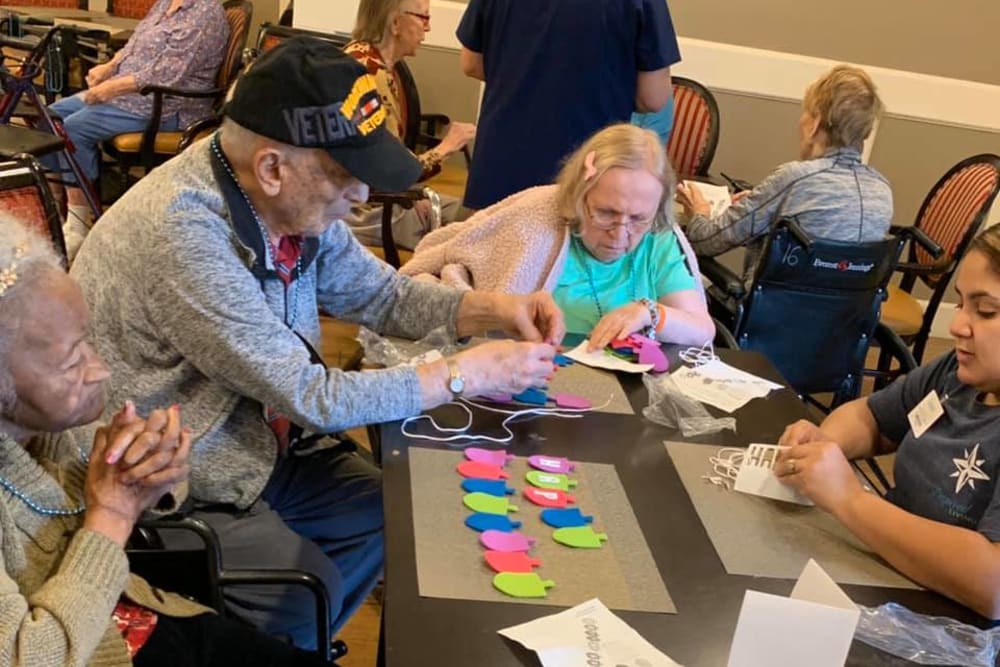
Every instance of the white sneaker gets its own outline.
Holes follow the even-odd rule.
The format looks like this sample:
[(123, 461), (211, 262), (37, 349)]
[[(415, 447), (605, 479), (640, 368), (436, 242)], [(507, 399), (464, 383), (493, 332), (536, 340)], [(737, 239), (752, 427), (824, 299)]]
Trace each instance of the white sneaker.
[(67, 221), (63, 224), (63, 232), (68, 261), (72, 264), (82, 244), (90, 230), (90, 226), (81, 220), (71, 215)]

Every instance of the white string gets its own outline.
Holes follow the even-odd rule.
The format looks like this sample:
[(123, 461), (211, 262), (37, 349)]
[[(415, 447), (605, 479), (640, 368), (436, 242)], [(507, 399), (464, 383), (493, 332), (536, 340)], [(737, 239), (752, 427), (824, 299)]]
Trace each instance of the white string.
[[(447, 443), (464, 441), (468, 444), (478, 441), (485, 441), (505, 445), (513, 440), (514, 434), (507, 424), (522, 416), (551, 416), (567, 419), (578, 419), (585, 413), (603, 408), (610, 404), (611, 397), (603, 405), (587, 408), (549, 408), (541, 407), (513, 410), (502, 409), (484, 405), (462, 398), (447, 404), (459, 407), (466, 412), (467, 418), (465, 425), (457, 427), (443, 427), (429, 414), (423, 414), (403, 420), (401, 427), (402, 434), (411, 438)], [(509, 415), (501, 422), (501, 427), (508, 435), (499, 437), (466, 433), (472, 427), (473, 415), (469, 406), (492, 412)], [(454, 435), (441, 436), (425, 435), (408, 430), (408, 425), (425, 419), (437, 432)]]
[(694, 366), (701, 366), (720, 359), (715, 353), (713, 343), (709, 341), (700, 347), (690, 347), (679, 352), (679, 358), (683, 361)]

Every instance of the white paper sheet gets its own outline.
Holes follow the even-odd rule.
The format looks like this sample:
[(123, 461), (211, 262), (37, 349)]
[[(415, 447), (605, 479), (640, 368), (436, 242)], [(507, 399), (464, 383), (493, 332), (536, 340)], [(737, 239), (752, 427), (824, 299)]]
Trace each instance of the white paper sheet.
[(626, 361), (609, 355), (602, 349), (587, 352), (588, 341), (584, 341), (578, 346), (563, 354), (569, 358), (588, 366), (616, 371), (635, 373), (645, 373), (654, 367), (650, 364), (639, 364)]
[(766, 397), (773, 389), (780, 389), (781, 385), (756, 376), (733, 367), (720, 360), (716, 360), (699, 366), (678, 368), (671, 376), (677, 385), (686, 395), (730, 413), (742, 407), (752, 399)]
[(790, 598), (750, 591), (745, 595), (730, 652), (728, 667), (841, 667), (845, 664), (860, 613), (858, 609), (815, 561), (809, 560)]
[(696, 186), (707, 201), (711, 207), (710, 218), (715, 218), (721, 215), (728, 209), (732, 202), (732, 197), (727, 187), (694, 181), (686, 180), (683, 183), (685, 187)]
[(741, 464), (733, 487), (736, 491), (802, 505), (813, 506), (813, 502), (790, 487), (780, 482), (775, 476), (773, 470), (774, 463), (781, 448), (776, 445), (759, 444), (755, 443), (748, 446)]
[(647, 667), (681, 667), (657, 649), (595, 598), (567, 610), (526, 623), (499, 630), (499, 634), (509, 638), (536, 652), (543, 667), (577, 667), (590, 664), (625, 665), (643, 665)]

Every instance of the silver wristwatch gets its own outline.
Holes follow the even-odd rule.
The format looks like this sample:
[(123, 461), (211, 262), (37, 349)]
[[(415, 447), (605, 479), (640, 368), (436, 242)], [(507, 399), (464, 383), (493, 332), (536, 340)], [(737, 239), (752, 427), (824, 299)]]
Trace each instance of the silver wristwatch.
[(457, 363), (454, 359), (448, 358), (447, 363), (450, 375), (447, 386), (454, 399), (460, 398), (465, 388), (465, 380)]

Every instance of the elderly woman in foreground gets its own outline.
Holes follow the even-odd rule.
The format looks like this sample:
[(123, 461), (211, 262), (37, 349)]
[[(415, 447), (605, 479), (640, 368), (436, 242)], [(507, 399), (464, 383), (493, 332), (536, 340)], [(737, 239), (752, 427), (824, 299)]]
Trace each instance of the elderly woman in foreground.
[(639, 331), (664, 342), (700, 345), (713, 338), (714, 326), (707, 312), (694, 257), (672, 219), (673, 172), (657, 134), (625, 123), (608, 127), (591, 137), (567, 160), (555, 184), (527, 189), (479, 212), (464, 223), (434, 231), (419, 244), (414, 258), (401, 268), (401, 273), (435, 278), (461, 288), (526, 293), (540, 289), (548, 290), (565, 314), (567, 332), (589, 335), (592, 348), (602, 347), (614, 339)]
[(143, 420), (130, 402), (105, 426), (97, 428), (92, 442), (77, 442), (61, 431), (97, 420), (104, 407), (102, 388), (108, 369), (87, 342), (87, 312), (79, 287), (62, 271), (58, 258), (44, 240), (6, 215), (0, 215), (0, 545), (0, 665), (230, 665), (325, 664), (313, 657), (210, 613), (208, 609), (175, 595), (157, 590), (129, 572), (124, 546), (140, 513), (151, 508), (173, 510), (185, 487), (192, 434), (180, 424), (180, 407), (154, 411)]
[(862, 162), (863, 145), (882, 110), (882, 103), (872, 80), (863, 69), (839, 64), (807, 88), (798, 127), (799, 159), (782, 165), (752, 190), (733, 197), (732, 206), (716, 217), (711, 216), (710, 207), (696, 184), (678, 187), (678, 198), (690, 218), (685, 229), (688, 238), (698, 255), (714, 256), (743, 245), (749, 247), (744, 262), (744, 281), (749, 282), (757, 265), (765, 237), (780, 219), (794, 219), (811, 238), (845, 242), (862, 243), (880, 240), (887, 234), (893, 215), (892, 193), (888, 181), (876, 170)]
[[(788, 447), (774, 464), (777, 476), (829, 512), (893, 566), (917, 582), (954, 599), (992, 620), (1000, 618), (1000, 365), (1000, 225), (982, 232), (972, 243), (956, 274), (957, 307), (950, 326), (956, 349), (911, 372), (883, 390), (839, 407), (818, 426), (804, 420), (787, 427), (778, 444)], [(895, 485), (884, 499), (863, 489), (847, 461), (895, 452), (894, 473)], [(926, 430), (919, 430), (910, 415), (919, 405)]]

